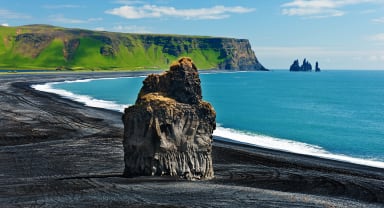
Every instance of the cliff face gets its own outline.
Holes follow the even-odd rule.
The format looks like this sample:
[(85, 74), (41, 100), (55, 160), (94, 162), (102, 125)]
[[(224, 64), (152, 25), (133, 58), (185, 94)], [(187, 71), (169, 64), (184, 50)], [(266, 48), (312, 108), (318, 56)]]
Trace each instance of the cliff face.
[(248, 40), (240, 39), (191, 36), (140, 34), (129, 34), (61, 28), (43, 25), (33, 25), (18, 27), (0, 27), (0, 47), (2, 51), (0, 55), (0, 68), (8, 68), (53, 68), (62, 67), (76, 69), (163, 69), (170, 65), (170, 61), (182, 56), (190, 56), (203, 69), (248, 70), (266, 70), (259, 62), (252, 50)]
[(217, 59), (217, 65), (213, 68), (225, 70), (267, 70), (257, 59), (248, 40), (244, 39), (219, 38), (207, 37), (187, 37), (179, 36), (175, 37), (159, 36), (152, 36), (154, 35), (146, 36), (141, 35), (136, 37), (142, 40), (141, 41), (147, 45), (146, 48), (148, 48), (152, 45), (156, 45), (162, 47), (162, 52), (177, 57), (185, 55), (193, 54), (194, 51), (212, 51), (213, 59)]
[(249, 41), (245, 39), (223, 39), (222, 42), (221, 55), (224, 59), (224, 62), (220, 63), (219, 66), (220, 69), (235, 70), (262, 70), (260, 71), (268, 70), (264, 66), (260, 64), (256, 57), (254, 52), (251, 48)]
[(213, 178), (213, 170), (211, 153), (212, 151), (212, 133), (216, 126), (215, 120), (216, 116), (215, 111), (209, 103), (202, 101), (202, 95), (199, 76), (196, 68), (190, 58), (182, 58), (171, 66), (170, 70), (160, 75), (150, 75), (144, 80), (143, 85), (136, 102), (133, 106), (126, 108), (123, 116), (124, 130), (124, 152), (125, 168), (124, 175), (130, 177), (134, 176), (169, 175), (192, 180), (197, 179), (208, 179)]

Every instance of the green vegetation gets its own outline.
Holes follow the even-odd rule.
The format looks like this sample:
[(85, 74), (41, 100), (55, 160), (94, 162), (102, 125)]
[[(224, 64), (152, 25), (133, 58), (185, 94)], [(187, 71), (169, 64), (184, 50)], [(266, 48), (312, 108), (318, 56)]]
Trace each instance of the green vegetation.
[(219, 68), (223, 62), (234, 57), (228, 57), (227, 52), (222, 43), (230, 39), (196, 36), (127, 34), (121, 33), (104, 32), (74, 29), (68, 29), (45, 25), (28, 25), (30, 26), (10, 27), (6, 27), (0, 26), (0, 68), (7, 69), (48, 69), (93, 70), (126, 70), (149, 69), (164, 69), (168, 68), (171, 62), (182, 56), (187, 56), (191, 57), (200, 69), (206, 69)]

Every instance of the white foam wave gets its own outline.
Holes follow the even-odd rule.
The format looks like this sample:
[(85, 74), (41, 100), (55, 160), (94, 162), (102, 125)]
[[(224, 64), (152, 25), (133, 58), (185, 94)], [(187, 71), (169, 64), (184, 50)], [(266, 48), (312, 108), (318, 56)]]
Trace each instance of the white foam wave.
[(72, 80), (60, 82), (56, 82), (46, 83), (49, 84), (53, 84), (51, 85), (62, 83), (83, 83), (90, 82), (96, 80), (109, 80), (124, 79), (128, 79), (142, 77), (147, 77), (145, 76), (136, 76), (132, 77), (119, 77), (103, 78), (92, 78), (86, 79)]
[[(272, 149), (301, 154), (315, 156), (323, 158), (348, 162), (380, 168), (384, 168), (384, 162), (351, 157), (350, 156), (334, 154), (329, 152), (318, 146), (308, 144), (300, 142), (284, 139), (244, 132), (228, 128), (223, 128), (219, 124), (213, 134), (216, 136), (224, 138), (236, 143), (245, 143), (251, 145)], [(96, 99), (86, 95), (79, 95), (65, 90), (53, 88), (53, 86), (58, 83), (63, 83), (61, 82), (52, 82), (50, 83), (32, 85), (32, 88), (41, 91), (57, 94), (61, 96), (78, 102), (83, 103), (87, 106), (94, 107), (103, 108), (122, 112), (129, 104), (124, 105), (115, 103), (116, 102)], [(89, 82), (95, 79), (83, 79), (85, 80), (65, 81), (66, 83), (83, 82)], [(101, 78), (104, 79), (117, 79), (115, 78)]]
[[(108, 101), (104, 100), (96, 99), (90, 96), (84, 95), (79, 95), (66, 90), (53, 88), (55, 87), (52, 87), (59, 82), (52, 82), (50, 83), (49, 83), (33, 85), (31, 87), (37, 90), (52, 93), (57, 94), (65, 98), (67, 98), (84, 104), (87, 106), (92, 107), (103, 108), (117, 111), (122, 112), (129, 104), (122, 105), (112, 101)], [(88, 82), (92, 80), (88, 79), (86, 80), (66, 81), (67, 83), (74, 82)]]
[(347, 162), (375, 167), (384, 168), (384, 162), (380, 161), (370, 160), (366, 159), (356, 158), (344, 155), (334, 154), (325, 150), (321, 147), (304, 143), (285, 139), (281, 139), (268, 136), (244, 132), (224, 127), (218, 126), (212, 135), (216, 136), (221, 137), (232, 141), (236, 143), (243, 143), (256, 146), (261, 147), (295, 153), (314, 156), (329, 159)]

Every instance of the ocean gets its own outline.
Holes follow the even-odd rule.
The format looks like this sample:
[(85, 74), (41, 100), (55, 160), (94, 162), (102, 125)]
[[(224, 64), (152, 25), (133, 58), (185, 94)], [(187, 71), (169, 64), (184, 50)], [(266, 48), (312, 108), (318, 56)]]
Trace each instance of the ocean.
[[(312, 72), (292, 72), (280, 70), (268, 72), (233, 72), (207, 73), (201, 72), (200, 76), (202, 83), (203, 99), (211, 103), (217, 112), (217, 120), (218, 126), (214, 133), (215, 136), (225, 138), (233, 142), (244, 143), (262, 147), (331, 159), (384, 168), (384, 71), (350, 70), (331, 70), (318, 73)], [(111, 109), (122, 112), (124, 108), (134, 103), (145, 77), (126, 77), (122, 78), (69, 81), (58, 83), (50, 83), (34, 86), (35, 89), (59, 94), (63, 96), (83, 103), (89, 106)]]

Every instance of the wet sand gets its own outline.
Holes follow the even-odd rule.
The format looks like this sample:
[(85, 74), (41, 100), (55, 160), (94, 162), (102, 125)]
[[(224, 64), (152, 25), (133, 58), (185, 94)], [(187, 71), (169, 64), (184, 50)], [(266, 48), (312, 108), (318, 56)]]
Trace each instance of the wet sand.
[(123, 129), (120, 113), (101, 109), (86, 107), (81, 104), (47, 93), (36, 91), (30, 88), (30, 84), (87, 78), (134, 76), (144, 74), (140, 72), (133, 73), (86, 73), (78, 74), (0, 75), (0, 207), (384, 207), (384, 170), (382, 169), (294, 154), (243, 145), (238, 145), (215, 140), (213, 150), (215, 179), (208, 181), (185, 181), (170, 177), (148, 177), (126, 178), (122, 177), (124, 166), (123, 158), (122, 135)]

